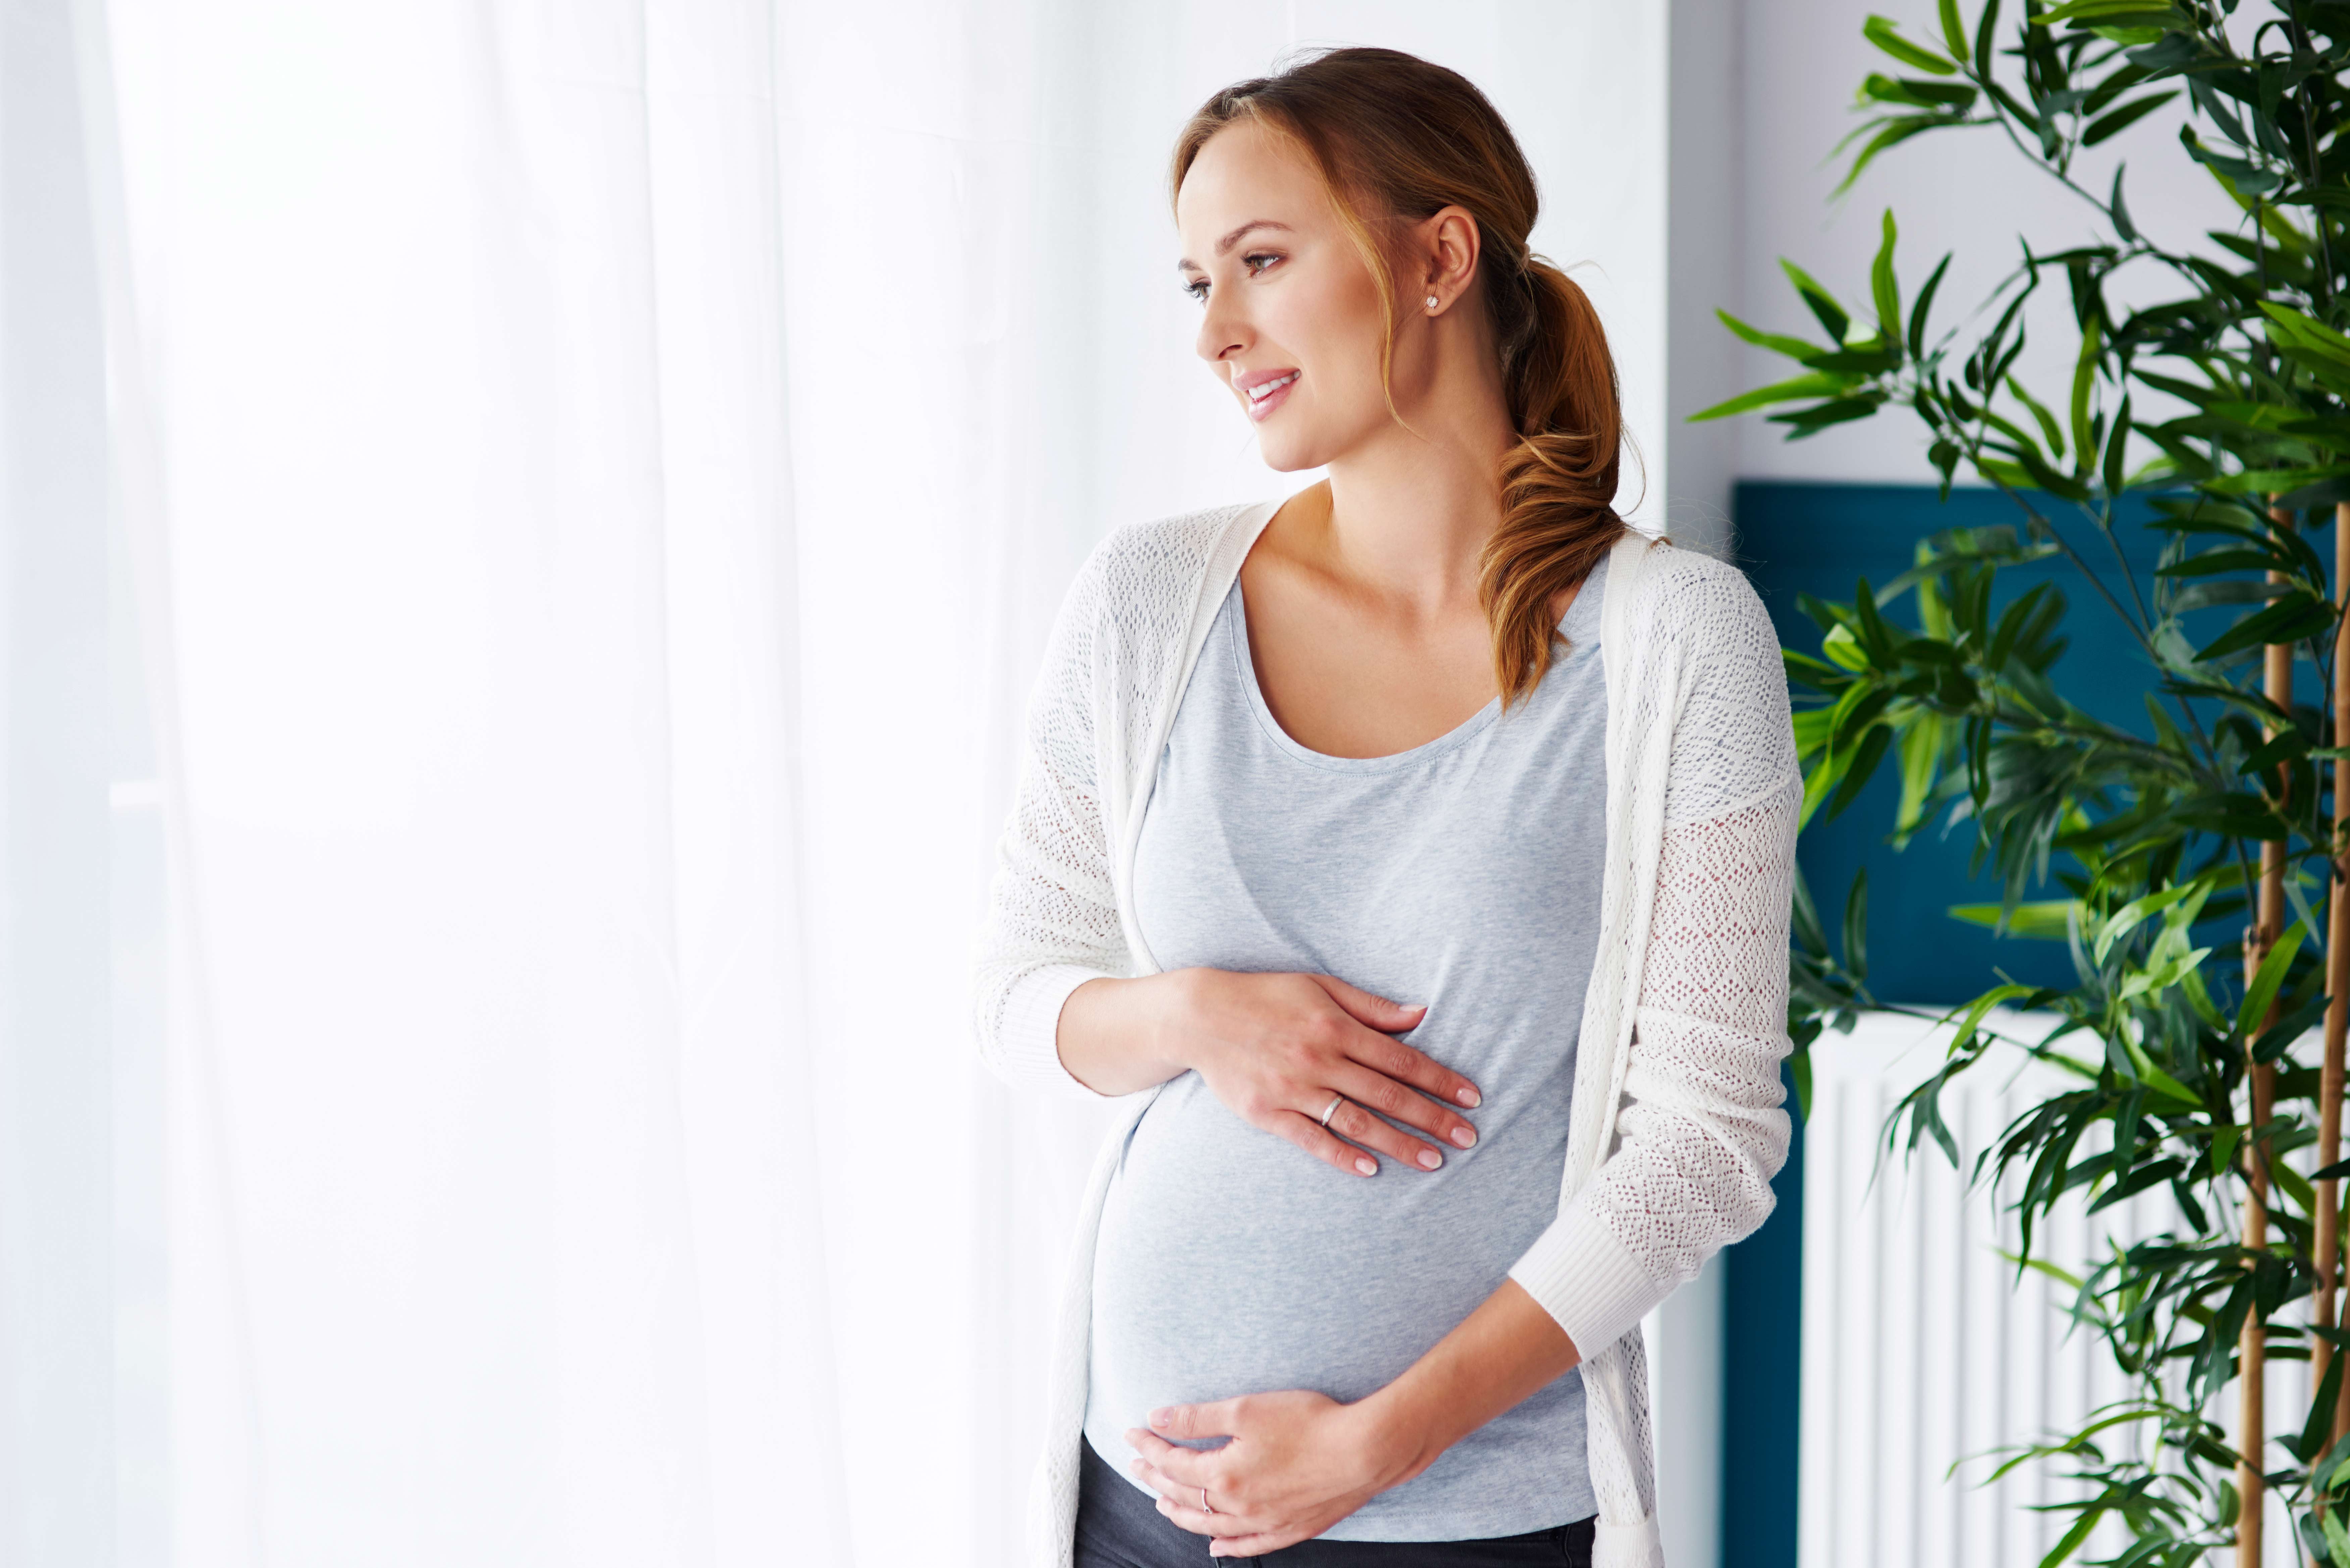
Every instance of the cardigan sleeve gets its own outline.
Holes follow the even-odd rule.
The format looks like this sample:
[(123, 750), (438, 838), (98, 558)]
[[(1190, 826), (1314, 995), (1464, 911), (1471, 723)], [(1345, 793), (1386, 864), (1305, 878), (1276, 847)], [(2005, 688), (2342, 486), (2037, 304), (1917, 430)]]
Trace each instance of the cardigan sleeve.
[(1685, 697), (1672, 733), (1653, 908), (1633, 1011), (1634, 1033), (1612, 1147), (1591, 1177), (1509, 1273), (1549, 1311), (1587, 1358), (1626, 1334), (1718, 1250), (1756, 1230), (1773, 1207), (1770, 1180), (1785, 1160), (1792, 1133), (1779, 1067), (1787, 1052), (1788, 933), (1801, 787), (1785, 680), (1775, 633), (1754, 591), (1734, 569), (1709, 562), (1675, 570), (1652, 607), (1660, 635), (1686, 637)]
[(1097, 556), (1080, 573), (1060, 609), (1025, 716), (1023, 755), (1012, 813), (998, 842), (987, 908), (977, 940), (973, 980), (974, 1029), (982, 1058), (1005, 1082), (1073, 1098), (1105, 1099), (1066, 1069), (1056, 1049), (1057, 1019), (1069, 993), (1090, 979), (1124, 975), (1130, 964), (1111, 881), (1108, 840), (1097, 774), (1097, 640), (1103, 635), (1101, 575)]

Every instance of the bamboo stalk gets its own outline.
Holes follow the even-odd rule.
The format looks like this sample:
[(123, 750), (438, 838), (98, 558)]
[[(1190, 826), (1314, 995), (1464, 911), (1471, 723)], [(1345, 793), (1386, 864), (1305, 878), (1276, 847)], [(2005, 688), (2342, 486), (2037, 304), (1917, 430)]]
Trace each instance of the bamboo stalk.
[[(2256, 1310), (2247, 1314), (2240, 1337), (2240, 1397), (2238, 1489), (2241, 1506), (2237, 1530), (2237, 1568), (2262, 1568), (2264, 1485), (2261, 1465), (2265, 1447), (2265, 1326)], [(2273, 1069), (2251, 1060), (2252, 1039), (2246, 1041), (2249, 1116), (2244, 1152), (2247, 1191), (2243, 1215), (2243, 1245), (2251, 1253), (2265, 1251), (2268, 1241), (2266, 1171), (2256, 1134), (2272, 1115)], [(2269, 840), (2262, 845), (2254, 925), (2245, 932), (2244, 972), (2248, 988), (2282, 929), (2284, 845)], [(2290, 645), (2272, 644), (2265, 649), (2263, 691), (2269, 701), (2290, 713), (2293, 651)], [(2290, 517), (2272, 509), (2272, 522), (2290, 527)], [(2281, 769), (2281, 777), (2289, 782), (2289, 771)]]
[[(2326, 974), (2327, 1002), (2320, 1088), (2318, 1163), (2322, 1169), (2340, 1160), (2346, 1033), (2350, 1035), (2350, 874), (2343, 850), (2345, 826), (2350, 826), (2350, 758), (2336, 757), (2334, 763), (2332, 876), (2327, 922)], [(2338, 1181), (2329, 1179), (2318, 1183), (2314, 1262), (2318, 1279), (2314, 1320), (2320, 1327), (2336, 1327), (2340, 1322), (2336, 1278), (2340, 1263)], [(2337, 625), (2330, 744), (2338, 750), (2350, 742), (2350, 612)], [(2350, 504), (2336, 504), (2334, 580), (2337, 602), (2350, 611)], [(2322, 1386), (2334, 1347), (2323, 1337), (2313, 1337), (2312, 1383)], [(2330, 1431), (2336, 1442), (2350, 1429), (2350, 1381), (2338, 1395)]]
[[(2350, 856), (2345, 856), (2345, 826), (2350, 826), (2350, 758), (2337, 757), (2334, 762), (2331, 868), (2326, 939), (2326, 1008), (2319, 1101), (2318, 1166), (2331, 1168), (2340, 1158), (2346, 1033), (2350, 1035)], [(2337, 625), (2329, 743), (2338, 750), (2350, 743), (2350, 504), (2336, 504), (2334, 578), (2336, 603), (2345, 612)], [(2337, 1277), (2340, 1268), (2340, 1210), (2337, 1180), (2330, 1178), (2317, 1182), (2314, 1262), (2317, 1278), (2312, 1321), (2320, 1329), (2337, 1327), (2341, 1320)], [(2321, 1389), (2336, 1349), (2323, 1335), (2312, 1335), (2312, 1387)], [(2328, 1447), (2350, 1430), (2350, 1382), (2337, 1391)]]

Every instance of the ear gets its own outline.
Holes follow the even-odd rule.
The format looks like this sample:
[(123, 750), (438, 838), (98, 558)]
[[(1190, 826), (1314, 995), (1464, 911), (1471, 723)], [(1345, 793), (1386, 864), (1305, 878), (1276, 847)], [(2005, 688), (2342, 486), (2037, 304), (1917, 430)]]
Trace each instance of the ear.
[(1452, 203), (1438, 210), (1418, 226), (1426, 267), (1420, 295), (1437, 298), (1439, 311), (1449, 307), (1471, 286), (1481, 253), (1481, 234), (1475, 218), (1466, 208)]

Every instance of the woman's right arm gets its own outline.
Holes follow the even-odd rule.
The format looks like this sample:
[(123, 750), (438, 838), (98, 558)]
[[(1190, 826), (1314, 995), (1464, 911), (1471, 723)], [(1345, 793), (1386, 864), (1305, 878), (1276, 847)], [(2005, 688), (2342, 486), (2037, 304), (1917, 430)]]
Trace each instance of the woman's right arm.
[[(1137, 979), (1092, 979), (1068, 992), (1058, 1017), (1055, 1046), (1065, 1071), (1100, 1094), (1125, 1095), (1195, 1070), (1218, 1099), (1250, 1124), (1291, 1142), (1336, 1168), (1368, 1178), (1379, 1168), (1366, 1148), (1423, 1170), (1440, 1167), (1440, 1143), (1465, 1148), (1475, 1142), (1474, 1127), (1452, 1106), (1474, 1107), (1480, 1096), (1471, 1082), (1393, 1036), (1419, 1024), (1426, 1008), (1373, 995), (1334, 977), (1292, 972), (1253, 973), (1191, 967)], [(1326, 1128), (1318, 1119), (1335, 1094), (1346, 1098)], [(1389, 1124), (1391, 1120), (1427, 1133), (1425, 1140)]]
[[(981, 1055), (999, 1076), (1015, 1085), (1087, 1100), (1133, 1093), (1193, 1070), (1234, 1113), (1338, 1168), (1360, 1175), (1365, 1147), (1425, 1169), (1439, 1142), (1467, 1147), (1476, 1135), (1453, 1107), (1477, 1105), (1475, 1086), (1392, 1036), (1417, 1024), (1421, 1013), (1327, 977), (1186, 970), (1137, 978), (1115, 899), (1097, 774), (1096, 639), (1109, 634), (1100, 555), (1080, 571), (1056, 620), (1026, 718), (1025, 749), (1011, 818), (1003, 835), (976, 955), (974, 1019)], [(1396, 1129), (1369, 1110), (1430, 1135), (1427, 1142)], [(1318, 1119), (1335, 1094), (1347, 1098), (1324, 1128)]]

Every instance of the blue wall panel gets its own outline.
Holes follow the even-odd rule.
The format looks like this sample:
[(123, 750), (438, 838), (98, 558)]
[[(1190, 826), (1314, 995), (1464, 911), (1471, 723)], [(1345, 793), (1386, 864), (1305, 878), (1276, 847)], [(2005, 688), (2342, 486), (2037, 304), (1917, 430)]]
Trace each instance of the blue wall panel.
[[(1950, 919), (1948, 906), (1998, 898), (1995, 878), (1970, 878), (1967, 829), (1944, 838), (1929, 829), (1898, 854), (1883, 841), (1899, 795), (1889, 768), (1834, 823), (1816, 822), (1803, 836), (1798, 859), (1832, 931), (1856, 869), (1867, 867), (1869, 885), (1868, 983), (1887, 1001), (1951, 1004), (1973, 997), (2005, 974), (2027, 983), (2070, 983), (2070, 959), (2062, 944), (2006, 939)], [(1795, 1568), (1803, 1168), (1800, 1127), (1788, 1164), (1773, 1184), (1779, 1205), (1764, 1226), (1725, 1255), (1723, 1568)], [(2014, 504), (1992, 490), (1960, 489), (1942, 504), (1934, 486), (1742, 482), (1735, 493), (1736, 558), (1760, 591), (1785, 645), (1814, 652), (1820, 632), (1796, 606), (1799, 593), (1849, 601), (1861, 576), (1881, 586), (1911, 566), (1916, 541), (1943, 528), (2020, 523)], [(2070, 564), (2059, 559), (2002, 572), (2001, 604), (2043, 580), (2058, 583), (2073, 607), (2065, 628), (2073, 642), (2055, 668), (2064, 691), (2107, 721), (2147, 732), (2142, 698), (2152, 674), (2133, 638)], [(2134, 570), (2146, 582), (2163, 536), (2142, 526), (2148, 513), (2139, 506), (2120, 531)], [(2065, 535), (2101, 570), (2115, 566), (2110, 545), (2085, 524)], [(2215, 610), (2211, 626), (2190, 630), (2215, 636), (2229, 612)], [(1893, 611), (1898, 622), (1914, 622), (1907, 604)]]

